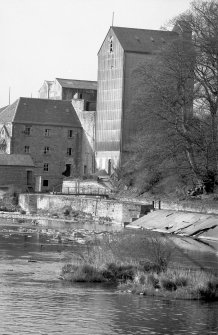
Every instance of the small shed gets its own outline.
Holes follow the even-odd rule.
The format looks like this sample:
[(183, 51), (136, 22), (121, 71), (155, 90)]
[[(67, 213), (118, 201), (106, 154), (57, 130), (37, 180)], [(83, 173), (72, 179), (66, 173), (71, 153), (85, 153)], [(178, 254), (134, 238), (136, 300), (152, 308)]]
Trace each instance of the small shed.
[(34, 190), (35, 183), (34, 172), (34, 164), (32, 159), (30, 155), (14, 154), (0, 154), (0, 197), (6, 194), (10, 194), (24, 192)]

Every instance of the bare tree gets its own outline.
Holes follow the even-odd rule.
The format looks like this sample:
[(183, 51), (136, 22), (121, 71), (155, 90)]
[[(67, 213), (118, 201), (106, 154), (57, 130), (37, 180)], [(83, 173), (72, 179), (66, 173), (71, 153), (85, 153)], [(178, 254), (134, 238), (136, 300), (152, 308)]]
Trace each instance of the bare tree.
[[(171, 21), (178, 27), (192, 31), (192, 39), (186, 38), (184, 34), (179, 38), (168, 44), (163, 52), (153, 60), (139, 66), (135, 69), (135, 99), (132, 107), (134, 112), (139, 114), (140, 123), (139, 132), (134, 141), (135, 145), (130, 148), (134, 154), (134, 167), (161, 166), (165, 161), (170, 167), (174, 161), (173, 168), (181, 171), (182, 168), (192, 172), (196, 179), (204, 184), (206, 191), (213, 192), (218, 176), (217, 156), (218, 152), (217, 141), (218, 85), (218, 2), (213, 0), (193, 2), (190, 10)], [(162, 153), (155, 159), (155, 151)]]

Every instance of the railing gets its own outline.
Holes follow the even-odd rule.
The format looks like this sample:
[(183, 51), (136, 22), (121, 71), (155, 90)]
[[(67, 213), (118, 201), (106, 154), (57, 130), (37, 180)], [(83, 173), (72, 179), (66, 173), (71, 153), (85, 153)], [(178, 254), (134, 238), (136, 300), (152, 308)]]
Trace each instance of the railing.
[(62, 190), (62, 194), (67, 194), (84, 195), (91, 195), (108, 196), (112, 193), (111, 190), (104, 188), (86, 187), (82, 187), (78, 186), (76, 187), (64, 187)]

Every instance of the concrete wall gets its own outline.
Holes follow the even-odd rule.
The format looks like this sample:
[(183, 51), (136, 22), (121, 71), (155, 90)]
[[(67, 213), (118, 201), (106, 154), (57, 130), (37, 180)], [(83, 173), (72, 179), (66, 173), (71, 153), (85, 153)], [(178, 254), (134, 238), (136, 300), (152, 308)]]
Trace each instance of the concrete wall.
[[(13, 132), (13, 153), (20, 154), (25, 154), (25, 146), (29, 146), (29, 153), (31, 156), (36, 167), (35, 172), (36, 177), (41, 175), (43, 185), (43, 180), (48, 180), (48, 186), (41, 186), (43, 191), (52, 190), (52, 188), (62, 183), (63, 177), (62, 173), (66, 170), (66, 164), (71, 164), (71, 176), (76, 176), (81, 173), (81, 162), (82, 140), (82, 128), (77, 128), (56, 126), (36, 125), (27, 125), (31, 127), (31, 131), (29, 136), (24, 133), (25, 125), (23, 124), (15, 124)], [(72, 153), (70, 157), (67, 152), (68, 147), (72, 149)], [(68, 130), (72, 130), (72, 137), (68, 138)], [(45, 136), (45, 129), (49, 129), (49, 136)], [(48, 171), (44, 171), (44, 164), (48, 164)], [(45, 154), (45, 147), (49, 147), (49, 151)]]
[(86, 180), (74, 179), (71, 178), (63, 180), (62, 191), (62, 193), (68, 194), (71, 193), (88, 192), (86, 193), (90, 194), (90, 190), (95, 190), (96, 192), (99, 191), (99, 193), (104, 194), (105, 191), (105, 193), (109, 190), (102, 185), (96, 181), (94, 180)]
[(86, 89), (70, 88), (63, 88), (62, 91), (62, 100), (71, 100), (76, 97), (75, 96), (76, 94), (77, 98), (87, 100), (85, 101), (90, 101), (95, 102), (97, 98), (97, 90)]
[(95, 198), (82, 197), (74, 196), (39, 194), (20, 194), (19, 199), (19, 203), (22, 209), (26, 210), (28, 212), (47, 211), (51, 213), (57, 213), (62, 210), (67, 206), (71, 206), (72, 210), (78, 211), (77, 210), (92, 214), (93, 216), (100, 217), (109, 217), (114, 222), (122, 223), (123, 222), (131, 222), (131, 218), (135, 217), (139, 214), (141, 209), (141, 205), (137, 204), (129, 203), (124, 203), (110, 200), (106, 200)]

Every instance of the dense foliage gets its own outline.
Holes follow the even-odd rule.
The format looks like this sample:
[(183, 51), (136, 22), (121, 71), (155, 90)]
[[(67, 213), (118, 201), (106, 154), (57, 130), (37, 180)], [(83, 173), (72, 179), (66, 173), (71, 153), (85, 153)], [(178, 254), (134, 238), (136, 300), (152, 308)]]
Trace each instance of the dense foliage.
[(129, 148), (128, 158), (123, 166), (124, 176), (130, 176), (137, 181), (137, 176), (144, 181), (143, 193), (162, 179), (173, 175), (175, 179), (185, 184), (192, 182), (201, 184), (207, 192), (213, 192), (218, 181), (217, 160), (218, 149), (217, 142), (218, 83), (218, 6), (217, 0), (193, 2), (189, 11), (172, 20), (175, 30), (181, 32), (180, 37), (167, 44), (160, 54), (153, 58), (147, 59), (146, 63), (138, 65), (133, 74), (133, 80), (134, 100), (132, 106), (132, 110), (138, 121), (138, 132), (133, 139), (133, 143)]

